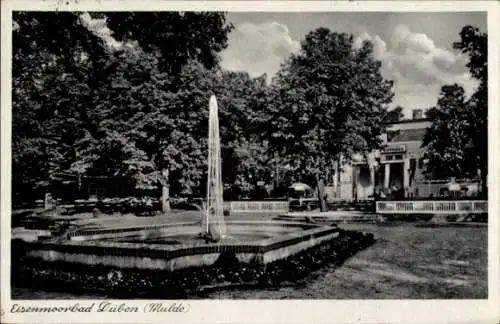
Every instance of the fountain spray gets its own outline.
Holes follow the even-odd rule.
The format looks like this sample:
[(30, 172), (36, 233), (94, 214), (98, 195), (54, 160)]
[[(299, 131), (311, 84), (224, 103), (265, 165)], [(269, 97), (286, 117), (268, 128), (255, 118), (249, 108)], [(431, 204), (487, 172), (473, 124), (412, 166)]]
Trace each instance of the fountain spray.
[(209, 124), (208, 147), (208, 166), (207, 193), (204, 223), (204, 231), (207, 237), (215, 241), (219, 241), (226, 233), (226, 226), (223, 213), (223, 200), (222, 198), (223, 190), (221, 168), (221, 155), (219, 129), (218, 108), (216, 97), (212, 95), (209, 101)]

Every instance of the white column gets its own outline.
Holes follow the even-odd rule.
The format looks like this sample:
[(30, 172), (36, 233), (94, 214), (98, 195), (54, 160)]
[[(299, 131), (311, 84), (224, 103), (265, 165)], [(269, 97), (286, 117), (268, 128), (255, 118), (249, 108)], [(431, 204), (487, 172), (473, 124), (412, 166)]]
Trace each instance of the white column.
[(370, 178), (371, 190), (371, 194), (374, 195), (375, 193), (375, 169), (374, 165), (370, 165)]
[(368, 190), (367, 195), (374, 195), (375, 193), (375, 156), (374, 152), (372, 152), (368, 154), (367, 163), (369, 168), (370, 176), (370, 186)]
[(44, 202), (44, 209), (51, 209), (53, 206), (53, 201), (51, 193), (45, 193)]
[(404, 159), (403, 168), (404, 168), (403, 173), (403, 187), (405, 191), (405, 196), (407, 196), (409, 188), (409, 174), (410, 162), (409, 158), (405, 157)]
[(352, 186), (352, 193), (353, 199), (357, 200), (358, 196), (358, 168), (356, 165), (352, 165), (352, 182), (351, 180)]
[(385, 164), (384, 181), (384, 189), (388, 189), (390, 184), (390, 164), (388, 163)]
[(338, 189), (339, 183), (338, 178), (339, 180), (339, 176), (338, 172), (339, 170), (338, 166), (338, 162), (334, 162), (334, 173), (333, 180), (334, 194), (336, 198), (338, 195), (339, 190)]

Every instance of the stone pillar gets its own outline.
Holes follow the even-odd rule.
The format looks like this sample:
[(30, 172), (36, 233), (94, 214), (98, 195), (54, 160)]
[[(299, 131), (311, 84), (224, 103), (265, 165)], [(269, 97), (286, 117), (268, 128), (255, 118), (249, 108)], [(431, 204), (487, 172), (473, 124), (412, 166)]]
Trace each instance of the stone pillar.
[(373, 164), (369, 166), (370, 172), (370, 182), (372, 189), (372, 193), (370, 194), (374, 195), (375, 193), (375, 184), (376, 186), (375, 179), (375, 168)]
[(384, 189), (388, 190), (390, 183), (390, 164), (388, 163), (385, 164), (384, 181)]
[(337, 198), (339, 193), (339, 173), (338, 175), (339, 170), (338, 166), (338, 162), (334, 162), (334, 171), (333, 182), (334, 192), (335, 198)]
[(357, 201), (357, 193), (358, 177), (358, 166), (354, 165), (352, 165), (352, 195), (354, 200)]
[(53, 201), (51, 193), (45, 193), (44, 202), (44, 208), (45, 210), (53, 208)]
[(337, 162), (337, 196), (339, 199), (342, 195), (342, 176), (343, 170), (342, 170), (340, 162)]
[(410, 159), (407, 157), (404, 158), (403, 169), (403, 186), (405, 193), (405, 197), (407, 197), (409, 192), (409, 183), (410, 173), (409, 175), (410, 167)]
[(326, 204), (326, 199), (324, 187), (324, 183), (322, 179), (317, 178), (318, 180), (317, 179), (318, 185), (317, 183), (317, 188), (319, 203), (320, 211), (322, 212), (326, 212), (327, 207)]

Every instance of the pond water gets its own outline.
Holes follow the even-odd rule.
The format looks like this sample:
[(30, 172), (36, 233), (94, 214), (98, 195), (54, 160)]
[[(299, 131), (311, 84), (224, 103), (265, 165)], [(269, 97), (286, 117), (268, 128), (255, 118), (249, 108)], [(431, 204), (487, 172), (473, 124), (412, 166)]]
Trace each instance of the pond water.
[[(203, 239), (197, 234), (172, 234), (168, 233), (166, 234), (156, 233), (147, 236), (141, 235), (132, 235), (124, 237), (100, 239), (97, 241), (105, 241), (129, 243), (142, 243), (163, 245), (165, 244), (169, 245), (186, 244), (203, 241)], [(244, 242), (264, 240), (280, 235), (280, 233), (272, 233), (260, 232), (254, 231), (256, 232), (242, 233), (236, 233), (230, 234), (222, 239), (221, 242), (227, 243), (236, 242)]]

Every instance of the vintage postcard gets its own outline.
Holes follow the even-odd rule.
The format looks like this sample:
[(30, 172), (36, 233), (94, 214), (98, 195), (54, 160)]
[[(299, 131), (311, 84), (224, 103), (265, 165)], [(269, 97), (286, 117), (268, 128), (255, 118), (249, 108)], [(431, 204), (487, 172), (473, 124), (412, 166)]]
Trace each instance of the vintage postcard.
[(491, 1), (84, 1), (4, 0), (2, 4), (1, 215), (1, 323), (499, 323), (499, 145), (499, 2)]

